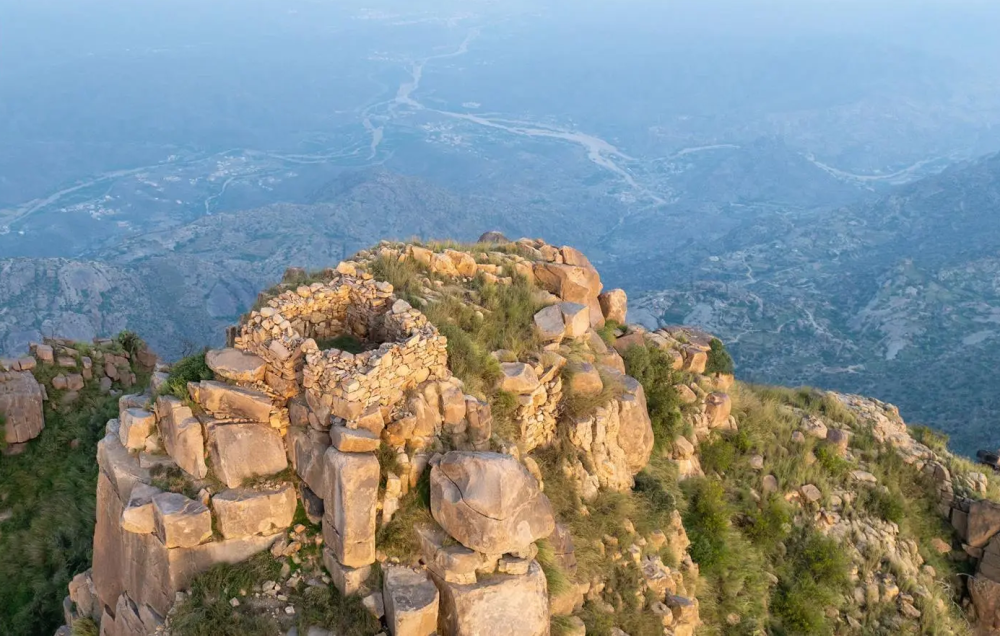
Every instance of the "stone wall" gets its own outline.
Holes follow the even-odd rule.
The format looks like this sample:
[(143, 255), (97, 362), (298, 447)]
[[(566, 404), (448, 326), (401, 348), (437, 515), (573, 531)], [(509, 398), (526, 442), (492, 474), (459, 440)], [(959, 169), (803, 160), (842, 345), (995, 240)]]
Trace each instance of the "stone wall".
[(353, 423), (371, 407), (388, 410), (402, 399), (405, 392), (428, 380), (442, 379), (448, 376), (446, 341), (421, 313), (411, 308), (405, 301), (399, 300), (377, 320), (372, 321), (373, 331), (386, 339), (377, 349), (356, 354), (330, 349), (321, 352), (314, 342), (308, 341), (301, 346), (305, 354), (302, 382), (308, 404), (323, 422), (331, 415)]
[[(331, 582), (344, 594), (364, 593), (374, 608), (381, 607), (390, 633), (453, 636), (478, 633), (547, 635), (551, 611), (546, 580), (536, 559), (536, 541), (552, 534), (556, 523), (531, 450), (551, 444), (567, 421), (560, 409), (567, 391), (600, 391), (602, 374), (615, 374), (624, 389), (611, 402), (574, 425), (589, 429), (589, 440), (578, 443), (578, 459), (598, 487), (626, 491), (652, 452), (652, 431), (641, 386), (623, 374), (622, 357), (605, 346), (592, 327), (625, 312), (624, 292), (605, 296), (597, 272), (580, 252), (525, 239), (509, 251), (474, 253), (387, 243), (327, 272), (330, 280), (285, 289), (244, 318), (232, 338), (233, 348), (208, 352), (205, 359), (217, 379), (188, 384), (188, 402), (172, 396), (126, 396), (99, 447), (98, 517), (92, 574), (73, 586), (75, 607), (101, 620), (102, 635), (136, 636), (160, 629), (178, 593), (212, 564), (242, 560), (264, 549), (287, 556), (286, 539), (298, 499), (323, 533), (315, 538)], [(552, 307), (544, 317), (551, 336), (522, 362), (503, 362), (499, 388), (513, 394), (517, 442), (494, 438), (491, 404), (469, 393), (448, 368), (446, 340), (420, 311), (394, 296), (392, 286), (364, 271), (377, 258), (416, 259), (436, 274), (460, 281), (476, 276), (497, 284), (511, 284), (515, 274), (543, 284), (537, 295)], [(384, 563), (382, 590), (372, 590), (370, 574), (379, 556), (376, 528), (387, 523), (430, 469), (432, 524), (418, 528), (422, 549), (407, 562)], [(367, 350), (354, 354), (321, 345), (345, 333), (359, 339)], [(572, 540), (565, 529), (558, 542), (560, 559), (574, 562)], [(391, 468), (381, 464), (386, 451), (395, 457)], [(583, 602), (576, 587), (570, 609)], [(562, 373), (569, 363), (574, 371), (569, 381)], [(155, 374), (154, 390), (166, 377)], [(298, 483), (284, 471), (290, 464)]]

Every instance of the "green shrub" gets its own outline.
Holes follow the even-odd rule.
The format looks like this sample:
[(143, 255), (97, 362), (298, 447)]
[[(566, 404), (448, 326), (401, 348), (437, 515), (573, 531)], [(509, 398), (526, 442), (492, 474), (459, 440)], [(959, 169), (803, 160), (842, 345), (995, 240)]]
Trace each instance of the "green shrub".
[(790, 532), (793, 515), (789, 504), (779, 497), (770, 495), (759, 507), (755, 507), (747, 514), (745, 523), (742, 528), (743, 533), (756, 545), (762, 546), (769, 550), (776, 548)]
[(145, 347), (145, 343), (136, 333), (129, 330), (123, 330), (116, 338), (116, 342), (120, 345), (123, 350), (133, 357)]
[(207, 364), (205, 358), (206, 350), (182, 359), (172, 366), (167, 381), (161, 390), (161, 394), (168, 394), (183, 400), (189, 399), (187, 384), (191, 382), (197, 382), (214, 379), (214, 374)]
[(727, 543), (730, 514), (721, 482), (714, 479), (700, 478), (687, 480), (684, 485), (689, 508), (684, 516), (684, 525), (691, 543), (689, 552), (693, 560), (707, 570), (722, 562), (730, 547)]
[(710, 340), (710, 350), (707, 355), (708, 359), (706, 365), (705, 373), (709, 375), (717, 373), (724, 374), (732, 374), (734, 371), (734, 364), (733, 360), (723, 344), (717, 337)]
[(904, 520), (906, 507), (901, 495), (882, 487), (875, 486), (859, 489), (856, 505), (873, 517), (890, 521), (899, 524)]
[(71, 636), (99, 636), (99, 631), (98, 627), (92, 619), (84, 617), (76, 619), (73, 623), (71, 631)]
[(790, 544), (780, 574), (780, 583), (775, 593), (773, 608), (777, 633), (790, 635), (797, 634), (809, 635), (834, 633), (824, 612), (827, 606), (839, 607), (849, 583), (849, 562), (844, 550), (837, 542), (805, 527)]
[(706, 472), (716, 472), (720, 474), (724, 474), (730, 470), (735, 462), (736, 458), (736, 448), (726, 437), (720, 436), (713, 440), (704, 442), (699, 447), (701, 459), (701, 465)]
[(937, 431), (925, 425), (914, 425), (907, 428), (914, 439), (919, 442), (938, 453), (946, 452), (949, 439), (949, 436), (943, 432)]
[(647, 405), (653, 428), (656, 447), (660, 448), (670, 444), (680, 431), (682, 419), (679, 400), (674, 385), (674, 375), (671, 358), (659, 348), (634, 345), (625, 350), (624, 358), (627, 373), (640, 382), (646, 395)]
[(597, 332), (604, 342), (609, 346), (613, 345), (616, 339), (616, 332), (622, 328), (621, 323), (611, 320), (607, 320), (604, 325), (596, 329)]
[(840, 456), (834, 451), (832, 446), (827, 444), (821, 444), (813, 451), (819, 463), (831, 476), (838, 478), (844, 478), (853, 466), (850, 462)]
[(810, 580), (787, 582), (779, 586), (772, 605), (772, 609), (776, 622), (774, 632), (781, 635), (794, 636), (801, 636), (832, 633), (832, 629), (827, 625), (822, 600), (822, 590)]
[(645, 470), (635, 475), (633, 491), (641, 497), (647, 502), (654, 512), (659, 513), (669, 513), (676, 509), (676, 502), (673, 496), (663, 487), (662, 482)]
[(0, 457), (0, 507), (13, 515), (0, 525), (0, 634), (51, 634), (64, 622), (61, 604), (71, 578), (89, 567), (92, 555), (98, 469), (95, 460), (97, 443), (103, 436), (107, 421), (118, 414), (117, 398), (100, 394), (92, 382), (87, 385), (69, 410), (56, 410), (55, 400), (45, 403), (45, 429), (20, 455)]

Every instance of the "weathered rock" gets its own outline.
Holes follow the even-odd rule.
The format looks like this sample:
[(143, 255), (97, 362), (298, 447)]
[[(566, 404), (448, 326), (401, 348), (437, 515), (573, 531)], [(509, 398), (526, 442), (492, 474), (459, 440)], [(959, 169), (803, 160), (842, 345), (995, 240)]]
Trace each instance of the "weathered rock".
[(459, 451), (446, 454), (431, 468), (431, 512), (440, 525), (453, 537), (468, 548), (489, 554), (500, 554), (522, 550), (535, 541), (551, 534), (554, 529), (554, 520), (550, 501), (540, 490), (534, 477), (513, 457), (496, 453)]
[(969, 510), (968, 519), (968, 532), (967, 543), (974, 547), (985, 547), (990, 539), (1000, 531), (1000, 503), (996, 503), (986, 500), (980, 500), (972, 503)]
[(323, 554), (323, 561), (325, 566), (330, 574), (333, 584), (344, 597), (356, 594), (362, 590), (372, 571), (372, 565), (366, 565), (355, 568), (343, 565), (338, 561), (334, 551), (324, 545)]
[(119, 433), (122, 444), (130, 450), (142, 450), (145, 446), (146, 438), (154, 432), (156, 421), (155, 415), (147, 410), (136, 408), (130, 408), (121, 412), (120, 416)]
[(980, 634), (992, 635), (1000, 632), (1000, 583), (983, 576), (976, 575), (968, 583), (968, 590), (976, 610), (977, 619), (976, 626)]
[(273, 475), (287, 468), (288, 463), (281, 435), (274, 429), (262, 424), (212, 424), (207, 427), (209, 432), (209, 448), (214, 470), (219, 478), (230, 488), (236, 488), (242, 485), (243, 481), (251, 477)]
[(138, 483), (133, 487), (127, 504), (122, 512), (121, 521), (121, 526), (124, 531), (140, 534), (148, 534), (155, 531), (155, 514), (152, 499), (163, 492), (157, 488), (143, 483)]
[(502, 233), (496, 230), (486, 232), (478, 238), (477, 242), (482, 243), (488, 243), (503, 244), (510, 243), (510, 240)]
[(38, 360), (43, 363), (50, 364), (54, 363), (54, 349), (49, 345), (43, 344), (39, 344), (34, 347), (34, 353)]
[(565, 336), (566, 328), (563, 318), (562, 312), (559, 305), (550, 305), (537, 312), (533, 319), (536, 332), (541, 340), (545, 342), (559, 341)]
[(848, 447), (850, 437), (848, 432), (843, 430), (830, 428), (827, 432), (826, 439), (827, 444), (839, 455), (841, 455), (845, 453)]
[(813, 503), (819, 501), (822, 497), (822, 493), (814, 484), (806, 484), (801, 487), (800, 490), (801, 495), (808, 501)]
[(600, 394), (603, 389), (603, 382), (597, 369), (592, 364), (584, 362), (577, 362), (568, 364), (568, 368), (570, 375), (568, 385), (569, 390), (575, 394), (587, 396), (594, 396)]
[(622, 325), (626, 323), (627, 311), (627, 296), (624, 290), (620, 289), (614, 289), (599, 295), (600, 306), (606, 320), (615, 322)]
[(331, 445), (330, 434), (321, 431), (293, 427), (288, 430), (287, 437), (291, 459), (296, 472), (299, 476), (313, 492), (320, 496), (327, 491), (327, 483), (325, 477), (325, 462), (324, 458), (326, 451)]
[(370, 565), (375, 559), (375, 537), (377, 504), (380, 470), (378, 460), (373, 454), (345, 453), (331, 447), (326, 451), (325, 458), (327, 481), (327, 491), (324, 496), (325, 509), (323, 523), (324, 538), (341, 564), (354, 568)]
[(263, 359), (255, 355), (231, 348), (216, 350), (209, 350), (206, 354), (205, 359), (208, 366), (219, 377), (235, 382), (242, 382), (246, 383), (261, 382), (265, 379), (266, 364)]
[(5, 417), (5, 424), (1, 431), (7, 444), (24, 443), (38, 436), (44, 427), (43, 404), (43, 389), (30, 372), (0, 372), (0, 413)]
[(227, 539), (239, 538), (255, 534), (270, 535), (291, 525), (293, 520), (297, 504), (294, 486), (287, 484), (275, 490), (258, 491), (241, 489), (225, 491), (212, 497), (212, 504), (220, 533)]
[(578, 303), (568, 302), (563, 302), (558, 305), (565, 327), (565, 335), (570, 338), (580, 338), (586, 335), (591, 328), (590, 313), (589, 307)]
[(349, 429), (345, 427), (335, 427), (330, 428), (330, 437), (333, 447), (342, 452), (363, 453), (377, 450), (381, 441), (379, 437), (369, 431), (362, 429)]
[(501, 389), (508, 392), (521, 395), (526, 395), (531, 393), (540, 385), (535, 371), (529, 365), (522, 363), (501, 363), (501, 368), (503, 376), (501, 379)]
[(190, 408), (185, 406), (176, 397), (164, 396), (157, 399), (155, 408), (158, 426), (165, 449), (181, 469), (198, 479), (203, 479), (207, 474), (207, 466), (205, 462), (205, 447), (201, 423), (195, 418)]
[(438, 590), (425, 571), (400, 566), (388, 565), (384, 571), (383, 598), (385, 606), (386, 620), (390, 634), (394, 636), (430, 636), (436, 633), (438, 626), (439, 594)]
[(188, 548), (193, 547), (209, 539), (212, 534), (212, 522), (210, 510), (200, 502), (189, 499), (180, 493), (165, 492), (152, 497), (155, 532), (166, 548)]
[(625, 393), (618, 399), (620, 416), (620, 426), (618, 434), (618, 441), (625, 454), (626, 463), (634, 476), (648, 464), (654, 444), (654, 437), (643, 387), (636, 379), (624, 375), (623, 382)]
[(683, 358), (682, 370), (697, 374), (704, 373), (708, 360), (707, 353), (699, 348), (692, 346), (682, 346), (681, 351)]
[(472, 584), (460, 584), (450, 583), (433, 577), (440, 591), (440, 604), (438, 628), (441, 636), (478, 636), (488, 633), (492, 636), (548, 636), (550, 623), (548, 597), (545, 576), (537, 562), (531, 562), (527, 574), (521, 576), (497, 575)]
[(705, 401), (706, 415), (710, 428), (715, 428), (721, 426), (727, 422), (731, 413), (732, 403), (730, 397), (724, 393), (714, 392), (707, 395)]
[(212, 381), (203, 381), (199, 383), (189, 383), (188, 388), (192, 398), (214, 416), (220, 419), (228, 419), (233, 418), (265, 423), (269, 422), (272, 405), (271, 399), (265, 394), (255, 390), (233, 386), (224, 383)]

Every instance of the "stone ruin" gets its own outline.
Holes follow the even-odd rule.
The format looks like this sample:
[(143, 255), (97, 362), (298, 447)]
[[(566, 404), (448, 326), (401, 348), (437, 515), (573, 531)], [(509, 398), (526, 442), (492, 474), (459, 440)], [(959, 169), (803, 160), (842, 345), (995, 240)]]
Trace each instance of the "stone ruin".
[[(312, 522), (321, 525), (322, 561), (340, 593), (379, 595), (371, 604), (393, 635), (549, 634), (550, 614), (567, 615), (580, 608), (590, 584), (576, 586), (550, 605), (545, 575), (537, 562), (535, 542), (547, 537), (568, 572), (576, 566), (569, 530), (556, 523), (535, 462), (524, 454), (555, 439), (566, 359), (557, 353), (560, 343), (578, 341), (595, 352), (591, 362), (573, 363), (570, 391), (599, 392), (604, 378), (615, 377), (624, 390), (598, 412), (569, 423), (576, 454), (564, 467), (586, 499), (601, 489), (628, 490), (652, 452), (652, 432), (641, 385), (624, 375), (623, 359), (593, 332), (608, 319), (625, 320), (625, 297), (619, 289), (604, 294), (596, 271), (579, 251), (527, 240), (521, 253), (481, 255), (388, 243), (326, 272), (324, 281), (290, 287), (263, 301), (229, 332), (229, 348), (207, 352), (206, 361), (217, 379), (187, 384), (187, 401), (159, 393), (167, 378), (163, 371), (154, 374), (150, 394), (122, 397), (118, 419), (110, 421), (99, 449), (98, 513), (92, 570), (74, 579), (67, 604), (67, 624), (82, 615), (100, 622), (102, 636), (130, 636), (161, 631), (176, 597), (200, 573), (217, 563), (235, 563), (267, 549), (279, 557), (295, 553), (286, 538), (299, 500)], [(535, 281), (546, 307), (534, 321), (546, 349), (525, 362), (502, 362), (501, 387), (517, 398), (518, 445), (493, 439), (491, 405), (471, 395), (449, 371), (445, 339), (420, 311), (394, 296), (392, 286), (366, 272), (374, 258), (414, 258), (442, 276), (509, 284), (508, 270)], [(415, 527), (421, 547), (410, 563), (383, 563), (383, 589), (368, 589), (372, 567), (380, 560), (375, 531), (392, 519), (404, 497), (429, 470), (433, 523)], [(360, 342), (364, 351), (353, 354), (330, 345), (345, 334)], [(166, 470), (182, 474), (190, 487), (181, 490), (156, 478)], [(382, 465), (386, 452), (394, 456), (391, 468)], [(662, 564), (651, 568), (663, 579)]]

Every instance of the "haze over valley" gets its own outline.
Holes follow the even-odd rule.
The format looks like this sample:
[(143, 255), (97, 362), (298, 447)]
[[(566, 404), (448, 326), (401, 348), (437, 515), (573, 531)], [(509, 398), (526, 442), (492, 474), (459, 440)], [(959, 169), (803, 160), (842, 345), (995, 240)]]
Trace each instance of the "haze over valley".
[(590, 255), (610, 286), (628, 290), (635, 320), (699, 324), (728, 341), (744, 378), (858, 391), (896, 402), (907, 418), (945, 429), (962, 452), (1000, 445), (1000, 434), (989, 427), (1000, 409), (988, 389), (999, 379), (989, 356), (1000, 316), (997, 212), (1000, 139), (1000, 49), (993, 36), (1000, 9), (987, 2), (944, 3), (862, 2), (769, 3), (445, 2), (192, 1), (133, 3), (106, 1), (83, 4), (0, 2), (5, 24), (14, 24), (0, 48), (0, 351), (15, 352), (45, 335), (85, 339), (134, 328), (168, 359), (213, 343), (289, 265), (324, 268), (384, 237), (474, 239), (488, 229), (578, 246)]

